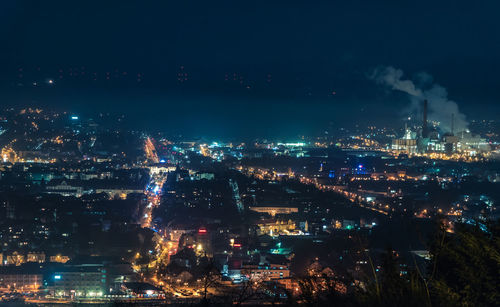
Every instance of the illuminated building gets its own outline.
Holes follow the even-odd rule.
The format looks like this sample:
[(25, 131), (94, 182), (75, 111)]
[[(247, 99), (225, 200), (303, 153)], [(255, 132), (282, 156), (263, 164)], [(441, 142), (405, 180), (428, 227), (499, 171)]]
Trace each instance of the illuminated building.
[(197, 172), (194, 177), (191, 178), (194, 178), (196, 180), (213, 180), (215, 177), (214, 173), (201, 172)]
[(69, 261), (71, 259), (67, 256), (61, 255), (57, 255), (53, 256), (50, 256), (50, 262), (65, 263)]
[(242, 268), (242, 272), (248, 275), (249, 280), (268, 281), (278, 279), (282, 279), (290, 277), (290, 271), (287, 265), (283, 264), (275, 264), (263, 263), (265, 264), (253, 265), (248, 265), (244, 264)]
[(282, 234), (288, 235), (290, 234), (294, 234), (296, 231), (296, 227), (295, 223), (291, 220), (286, 220), (288, 221), (282, 220), (273, 220), (269, 221), (265, 221), (257, 224), (259, 228), (259, 235), (266, 234), (270, 235), (271, 236), (276, 236)]
[(283, 257), (278, 255), (260, 255), (260, 261), (252, 262), (246, 262), (239, 260), (230, 261), (230, 264), (228, 272), (228, 276), (236, 283), (244, 281), (255, 282), (277, 282), (283, 285), (285, 288), (290, 289), (292, 282), (290, 278), (289, 262)]
[(468, 132), (462, 132), (460, 138), (461, 136), (458, 146), (460, 150), (465, 151), (476, 153), (479, 152), (487, 152), (491, 150), (491, 146), (490, 145), (486, 139), (482, 138), (478, 135), (473, 135), (472, 133)]
[(208, 230), (204, 227), (202, 227), (197, 230), (192, 232), (183, 234), (179, 239), (179, 249), (184, 248), (188, 248), (192, 249), (199, 255), (205, 255), (211, 257), (213, 254), (212, 242), (214, 234), (214, 232)]
[(161, 164), (157, 164), (159, 165), (154, 165), (149, 167), (150, 173), (152, 175), (157, 175), (161, 173), (168, 173), (173, 172), (176, 170), (176, 166)]
[(8, 147), (4, 147), (3, 149), (2, 147), (1, 154), (2, 162), (6, 163), (8, 162), (13, 163), (17, 162), (18, 158), (17, 154), (16, 153), (12, 148)]
[(254, 211), (260, 213), (265, 213), (274, 216), (277, 214), (287, 214), (298, 213), (298, 208), (296, 207), (288, 207), (268, 206), (253, 206), (248, 208), (252, 211)]
[(32, 253), (28, 253), (26, 258), (26, 262), (34, 262), (41, 263), (45, 262), (46, 258), (45, 253), (41, 252), (30, 252)]
[(69, 196), (80, 197), (84, 192), (84, 190), (82, 186), (73, 185), (68, 183), (67, 182), (66, 180), (62, 180), (54, 179), (49, 182), (46, 188), (46, 193), (53, 194), (58, 194), (64, 196)]
[(392, 141), (392, 145), (391, 149), (394, 150), (404, 152), (410, 154), (418, 153), (417, 152), (417, 144), (416, 133), (407, 128), (404, 137), (400, 139), (395, 139)]
[[(431, 158), (450, 159), (465, 159), (489, 152), (491, 151), (491, 146), (486, 140), (477, 135), (473, 135), (467, 130), (460, 133), (454, 134), (454, 114), (451, 114), (451, 130), (440, 137), (440, 133), (436, 130), (430, 130), (428, 126), (427, 117), (427, 101), (425, 100), (423, 105), (424, 113), (421, 133), (417, 137), (417, 133), (412, 131), (406, 127), (403, 138), (392, 140), (391, 149), (398, 152), (410, 154), (428, 154), (427, 156)], [(440, 124), (435, 123), (435, 128)]]
[(25, 265), (21, 266), (14, 266), (0, 267), (0, 288), (6, 288), (20, 290), (35, 290), (43, 285), (43, 275), (41, 271), (40, 267), (28, 266)]
[(17, 253), (19, 252), (14, 252), (10, 255), (8, 255), (5, 257), (4, 264), (13, 265), (19, 266), (20, 265), (26, 262), (26, 258), (25, 255), (21, 254)]
[(83, 264), (81, 265), (68, 265), (61, 269), (54, 272), (51, 277), (52, 284), (51, 289), (55, 296), (71, 296), (94, 297), (100, 297), (104, 295), (108, 287), (107, 280), (107, 273), (106, 268), (102, 265)]

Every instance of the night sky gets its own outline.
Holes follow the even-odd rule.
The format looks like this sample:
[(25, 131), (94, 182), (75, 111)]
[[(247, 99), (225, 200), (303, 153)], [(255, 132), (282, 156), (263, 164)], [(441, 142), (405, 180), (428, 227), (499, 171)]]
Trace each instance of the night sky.
[(374, 80), (373, 73), (377, 68), (391, 66), (404, 71), (404, 78), (418, 83), (423, 72), (448, 91), (448, 97), (456, 102), (468, 119), (490, 118), (499, 111), (500, 31), (500, 2), (493, 1), (250, 1), (10, 1), (0, 1), (0, 97), (2, 105), (40, 105), (71, 109), (82, 114), (97, 110), (127, 113), (138, 126), (201, 135), (235, 135), (290, 136), (322, 130), (330, 120), (339, 126), (348, 123), (377, 123), (401, 119), (410, 105), (410, 96)]

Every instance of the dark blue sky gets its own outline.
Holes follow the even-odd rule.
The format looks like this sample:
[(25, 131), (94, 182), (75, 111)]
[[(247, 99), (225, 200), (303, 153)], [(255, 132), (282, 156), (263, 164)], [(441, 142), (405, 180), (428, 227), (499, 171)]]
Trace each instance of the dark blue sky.
[[(409, 79), (422, 71), (431, 74), (436, 82), (448, 89), (449, 95), (469, 117), (491, 116), (500, 98), (498, 73), (500, 66), (500, 2), (496, 1), (337, 1), (78, 1), (13, 1), (1, 1), (0, 6), (0, 75), (2, 104), (46, 104), (86, 111), (98, 108), (125, 111), (137, 115), (138, 123), (146, 123), (167, 129), (184, 129), (193, 133), (222, 133), (226, 131), (263, 134), (270, 133), (285, 134), (318, 129), (328, 121), (360, 121), (399, 118), (408, 101), (405, 95), (389, 91), (366, 77), (375, 67), (390, 65), (402, 69)], [(49, 77), (58, 80), (54, 86), (33, 88), (30, 84), (34, 81), (41, 83)], [(85, 70), (86, 77), (68, 76), (69, 69)], [(178, 73), (187, 73), (187, 82), (178, 82)], [(89, 79), (94, 72), (97, 76), (96, 81)]]

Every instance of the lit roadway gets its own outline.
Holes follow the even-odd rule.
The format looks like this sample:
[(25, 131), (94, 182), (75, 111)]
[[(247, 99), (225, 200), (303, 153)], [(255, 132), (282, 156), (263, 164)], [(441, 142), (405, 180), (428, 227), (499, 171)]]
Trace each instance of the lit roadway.
[[(195, 287), (189, 287), (185, 285), (177, 285), (173, 282), (169, 280), (159, 280), (156, 273), (160, 263), (168, 261), (171, 254), (175, 254), (178, 246), (177, 242), (170, 241), (165, 237), (165, 233), (162, 234), (161, 229), (157, 229), (153, 223), (154, 218), (153, 214), (153, 210), (159, 206), (161, 202), (161, 196), (168, 174), (166, 173), (158, 173), (150, 172), (151, 178), (144, 192), (147, 198), (147, 204), (140, 221), (143, 228), (148, 228), (154, 231), (156, 244), (155, 251), (151, 260), (147, 265), (148, 269), (156, 274), (146, 280), (165, 290), (165, 291), (173, 294), (176, 299), (193, 299), (200, 298), (200, 294)], [(148, 137), (145, 142), (144, 149), (148, 161), (154, 164), (158, 163), (158, 157), (154, 144), (154, 140)], [(142, 268), (134, 264), (133, 266), (138, 272)], [(208, 292), (213, 296), (213, 288)]]
[[(151, 177), (149, 182), (145, 189), (145, 193), (147, 197), (147, 205), (144, 211), (144, 215), (141, 219), (141, 226), (144, 228), (150, 228), (156, 231), (156, 230), (152, 228), (152, 219), (153, 221), (152, 213), (154, 208), (160, 206), (161, 197), (161, 193), (163, 188), (163, 184), (165, 183), (167, 174), (161, 173), (160, 174), (151, 172), (150, 175)], [(152, 139), (149, 137), (145, 140), (144, 149), (146, 157), (150, 162), (155, 163), (159, 161), (156, 149)]]
[(147, 197), (147, 205), (144, 211), (143, 218), (142, 216), (141, 226), (145, 228), (152, 228), (152, 213), (154, 208), (160, 206), (161, 197), (161, 193), (164, 183), (166, 179), (166, 175), (151, 175), (150, 182), (146, 188), (145, 193)]
[[(153, 254), (153, 258), (147, 265), (148, 269), (156, 273), (159, 264), (162, 262), (168, 261), (169, 255), (176, 251), (177, 245), (173, 242), (169, 242), (161, 233), (161, 229), (156, 229), (156, 225), (153, 224), (154, 217), (153, 214), (153, 210), (159, 206), (161, 202), (161, 196), (168, 174), (164, 173), (150, 172), (150, 180), (145, 189), (145, 193), (147, 200), (147, 204), (143, 212), (140, 223), (143, 228), (149, 228), (155, 232), (155, 240), (156, 244), (155, 251)], [(144, 149), (148, 161), (154, 164), (158, 163), (158, 158), (155, 146), (154, 145), (154, 140), (148, 137), (145, 142)], [(159, 287), (163, 287), (168, 292), (174, 292), (173, 289), (167, 287), (163, 281), (158, 280), (156, 276), (152, 276), (148, 281)], [(134, 264), (134, 268), (138, 271), (142, 268)]]
[(147, 160), (153, 163), (157, 163), (160, 161), (159, 160), (155, 146), (152, 139), (150, 137), (146, 137), (144, 148)]

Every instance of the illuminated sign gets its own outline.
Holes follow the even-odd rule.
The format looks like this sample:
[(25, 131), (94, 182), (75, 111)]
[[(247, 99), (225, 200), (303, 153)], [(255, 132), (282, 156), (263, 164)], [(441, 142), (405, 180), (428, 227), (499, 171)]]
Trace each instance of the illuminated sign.
[(56, 280), (60, 280), (61, 279), (61, 275), (54, 275), (54, 279)]

